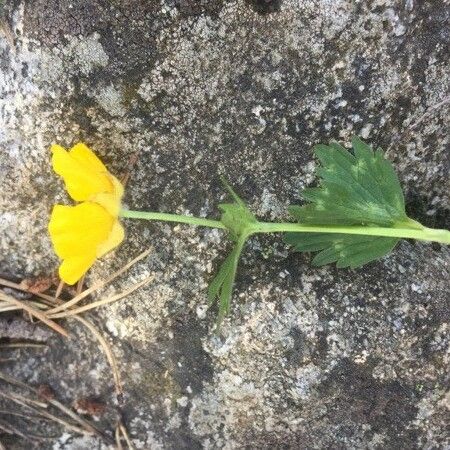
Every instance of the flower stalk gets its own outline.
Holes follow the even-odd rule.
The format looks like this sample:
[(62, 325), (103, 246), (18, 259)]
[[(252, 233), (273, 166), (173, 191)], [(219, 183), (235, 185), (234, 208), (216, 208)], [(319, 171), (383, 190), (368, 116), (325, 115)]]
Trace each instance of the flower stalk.
[(174, 222), (220, 229), (226, 229), (226, 226), (220, 221), (201, 218), (191, 216), (166, 213), (152, 212), (140, 211), (126, 210), (122, 209), (120, 212), (120, 216), (124, 218), (149, 220), (170, 222)]

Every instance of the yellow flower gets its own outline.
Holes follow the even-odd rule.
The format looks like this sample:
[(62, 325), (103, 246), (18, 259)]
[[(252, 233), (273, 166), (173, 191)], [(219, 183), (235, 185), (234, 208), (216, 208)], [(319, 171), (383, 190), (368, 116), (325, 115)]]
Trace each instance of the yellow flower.
[(49, 230), (52, 242), (56, 253), (63, 261), (59, 268), (60, 279), (71, 285), (77, 282), (92, 265), (96, 259), (102, 256), (120, 244), (124, 237), (124, 231), (118, 219), (123, 193), (123, 186), (114, 176), (110, 174), (104, 165), (84, 143), (78, 143), (68, 151), (59, 145), (52, 145), (51, 150), (53, 154), (52, 161), (54, 171), (63, 178), (68, 193), (76, 202), (83, 202), (74, 206), (54, 205), (49, 224)]

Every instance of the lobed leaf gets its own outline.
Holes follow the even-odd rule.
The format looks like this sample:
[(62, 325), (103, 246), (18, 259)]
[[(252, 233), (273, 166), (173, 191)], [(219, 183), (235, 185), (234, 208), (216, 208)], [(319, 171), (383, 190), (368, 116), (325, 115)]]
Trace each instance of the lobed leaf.
[(287, 233), (284, 240), (291, 245), (293, 245), (295, 250), (301, 252), (311, 252), (320, 251), (313, 259), (312, 263), (317, 266), (323, 265), (335, 262), (338, 268), (344, 268), (346, 267), (355, 268), (382, 257), (391, 252), (399, 240), (398, 238), (390, 238), (375, 236), (353, 235), (348, 235), (333, 233)]
[[(398, 178), (390, 162), (385, 159), (380, 149), (374, 151), (358, 137), (352, 139), (353, 154), (337, 143), (315, 146), (315, 152), (322, 165), (317, 171), (320, 177), (320, 187), (304, 189), (302, 196), (308, 203), (303, 206), (291, 206), (289, 210), (292, 216), (301, 223), (318, 225), (341, 226), (369, 226), (392, 227), (409, 222), (405, 211), (404, 198)], [(320, 251), (312, 261), (316, 266), (336, 262), (337, 267), (348, 267), (355, 268), (386, 255), (394, 248), (399, 239), (384, 237), (327, 233), (288, 233), (285, 238), (286, 242), (294, 246), (296, 251), (311, 252)]]
[(408, 220), (405, 212), (404, 199), (399, 181), (391, 165), (383, 156), (381, 150), (374, 151), (356, 136), (353, 141), (353, 155), (337, 143), (316, 146), (315, 152), (321, 163), (321, 167), (317, 171), (321, 179), (319, 188), (308, 188), (303, 191), (302, 197), (310, 203), (304, 206), (291, 207), (290, 212), (298, 220), (303, 223), (322, 225), (366, 225), (391, 226)]
[(228, 314), (230, 307), (233, 287), (239, 259), (246, 238), (240, 239), (231, 252), (223, 262), (218, 272), (210, 284), (208, 291), (208, 299), (211, 305), (217, 298), (219, 301), (218, 323), (220, 323), (224, 316)]

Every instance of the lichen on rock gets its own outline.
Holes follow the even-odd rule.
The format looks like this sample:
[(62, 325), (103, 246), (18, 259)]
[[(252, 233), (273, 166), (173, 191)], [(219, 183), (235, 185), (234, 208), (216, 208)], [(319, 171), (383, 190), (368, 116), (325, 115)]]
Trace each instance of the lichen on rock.
[[(53, 202), (67, 202), (62, 185), (51, 172), (49, 147), (54, 141), (66, 146), (82, 140), (97, 152), (117, 177), (127, 173), (131, 156), (138, 154), (125, 194), (124, 203), (131, 208), (218, 217), (217, 205), (225, 196), (218, 176), (224, 173), (259, 218), (286, 220), (288, 205), (297, 201), (299, 188), (315, 183), (312, 145), (334, 139), (347, 143), (355, 133), (385, 150), (400, 176), (411, 215), (429, 226), (448, 227), (449, 211), (446, 122), (448, 114), (448, 13), (443, 2), (319, 0), (247, 1), (159, 1), (5, 1), (0, 31), (0, 275), (14, 280), (52, 273), (58, 266), (45, 229)], [(233, 310), (218, 332), (214, 331), (215, 312), (206, 308), (207, 284), (228, 244), (222, 231), (126, 220), (127, 242), (92, 269), (86, 281), (89, 285), (115, 271), (151, 245), (154, 251), (100, 296), (112, 294), (153, 273), (154, 281), (120, 302), (98, 309), (91, 317), (113, 346), (125, 385), (123, 416), (135, 448), (261, 448), (445, 448), (448, 405), (448, 288), (450, 253), (445, 247), (403, 241), (391, 256), (358, 270), (311, 267), (308, 255), (294, 255), (274, 237), (251, 238), (239, 269)], [(22, 324), (24, 335), (48, 341), (45, 352), (23, 352), (4, 369), (30, 383), (51, 385), (59, 399), (70, 405), (80, 395), (93, 394), (113, 406), (113, 389), (107, 364), (91, 335), (71, 321), (66, 324), (76, 339), (64, 340)], [(57, 429), (58, 438), (40, 448), (101, 448), (99, 441)], [(114, 429), (108, 415), (100, 425)], [(18, 438), (13, 449), (29, 446)], [(1, 333), (18, 330), (4, 325)]]

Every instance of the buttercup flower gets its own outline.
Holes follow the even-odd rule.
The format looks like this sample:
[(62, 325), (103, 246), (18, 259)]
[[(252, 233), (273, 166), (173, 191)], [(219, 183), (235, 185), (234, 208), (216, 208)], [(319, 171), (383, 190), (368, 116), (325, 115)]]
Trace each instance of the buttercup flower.
[(51, 146), (53, 170), (63, 178), (67, 191), (72, 198), (79, 203), (75, 206), (55, 205), (52, 212), (48, 228), (56, 254), (63, 260), (59, 268), (59, 274), (61, 279), (68, 284), (72, 285), (80, 279), (96, 260), (120, 244), (124, 237), (124, 230), (118, 219), (123, 193), (123, 187), (117, 178), (110, 174), (104, 165), (84, 143), (78, 143), (68, 151), (59, 145)]

